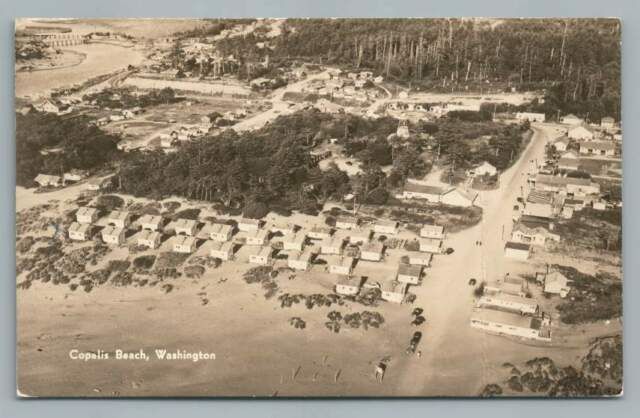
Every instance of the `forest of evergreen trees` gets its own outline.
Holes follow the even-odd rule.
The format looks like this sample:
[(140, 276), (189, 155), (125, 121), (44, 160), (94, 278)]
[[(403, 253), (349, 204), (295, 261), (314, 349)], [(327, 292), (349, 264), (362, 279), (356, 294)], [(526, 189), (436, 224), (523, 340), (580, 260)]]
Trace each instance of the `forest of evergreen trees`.
[(260, 39), (257, 34), (220, 41), (218, 47), (225, 53), (231, 53), (245, 60), (259, 61), (267, 53), (273, 62), (299, 61), (338, 65), (356, 69), (370, 69), (392, 80), (409, 85), (455, 91), (495, 88), (515, 87), (519, 90), (547, 89), (547, 108), (561, 109), (562, 114), (573, 113), (595, 120), (606, 114), (620, 120), (620, 25), (617, 19), (510, 19), (497, 21), (465, 19), (288, 19), (282, 36), (270, 40), (274, 50), (257, 49), (256, 44)]

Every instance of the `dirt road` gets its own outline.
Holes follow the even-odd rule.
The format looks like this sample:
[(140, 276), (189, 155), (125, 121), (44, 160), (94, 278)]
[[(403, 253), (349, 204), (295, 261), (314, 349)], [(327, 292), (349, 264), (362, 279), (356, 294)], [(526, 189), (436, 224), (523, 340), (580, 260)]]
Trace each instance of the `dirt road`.
[[(535, 125), (532, 140), (517, 162), (508, 170), (501, 175), (499, 189), (482, 193), (483, 222), (473, 228), (448, 236), (446, 245), (455, 249), (454, 253), (430, 270), (422, 286), (413, 289), (417, 296), (417, 304), (425, 309), (427, 324), (423, 329), (422, 356), (405, 356), (396, 366), (404, 376), (400, 384), (392, 392), (397, 395), (436, 396), (472, 396), (478, 393), (485, 384), (495, 381), (502, 371), (501, 365), (506, 362), (514, 363), (527, 360), (536, 356), (551, 355), (569, 360), (577, 355), (576, 349), (539, 347), (519, 343), (513, 340), (485, 334), (469, 327), (469, 319), (473, 309), (473, 288), (467, 284), (472, 277), (478, 280), (494, 280), (510, 270), (514, 265), (503, 256), (503, 247), (511, 232), (512, 207), (526, 183), (526, 176), (532, 167), (531, 160), (543, 159), (545, 143), (551, 138), (549, 127)], [(478, 240), (482, 242), (482, 246), (474, 245)]]

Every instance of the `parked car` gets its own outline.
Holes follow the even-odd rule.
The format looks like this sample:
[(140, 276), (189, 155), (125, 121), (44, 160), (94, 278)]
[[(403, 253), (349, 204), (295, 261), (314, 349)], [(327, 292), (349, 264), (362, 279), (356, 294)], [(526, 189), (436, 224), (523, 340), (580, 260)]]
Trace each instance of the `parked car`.
[(418, 345), (421, 340), (422, 336), (422, 332), (416, 331), (413, 335), (410, 341), (410, 343), (406, 351), (407, 354), (415, 353)]
[(454, 249), (450, 247), (446, 248), (443, 252), (445, 255), (449, 255), (453, 253), (454, 251)]
[(426, 319), (424, 316), (418, 315), (411, 323), (412, 325), (417, 326), (422, 325), (425, 321), (426, 323)]
[(470, 278), (468, 282), (469, 285), (471, 286), (475, 286), (477, 282), (475, 278)]
[(424, 310), (422, 308), (418, 307), (417, 307), (412, 311), (412, 315), (414, 316), (418, 316), (422, 314)]

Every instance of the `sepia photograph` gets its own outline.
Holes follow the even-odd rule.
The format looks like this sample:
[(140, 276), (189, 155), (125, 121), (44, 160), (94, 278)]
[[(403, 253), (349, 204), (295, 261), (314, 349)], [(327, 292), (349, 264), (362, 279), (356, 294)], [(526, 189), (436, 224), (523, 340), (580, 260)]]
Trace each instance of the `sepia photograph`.
[(623, 394), (621, 24), (618, 18), (450, 18), (85, 18), (19, 18), (15, 20), (16, 391), (18, 397), (118, 397), (403, 398), (409, 397), (554, 398), (617, 397)]

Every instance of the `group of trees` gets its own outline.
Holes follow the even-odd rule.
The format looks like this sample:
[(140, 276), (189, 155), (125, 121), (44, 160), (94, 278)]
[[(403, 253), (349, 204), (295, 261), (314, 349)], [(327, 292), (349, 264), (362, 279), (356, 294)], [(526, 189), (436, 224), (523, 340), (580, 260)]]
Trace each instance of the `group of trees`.
[(133, 94), (133, 90), (121, 88), (117, 89), (113, 88), (108, 88), (96, 93), (83, 96), (83, 100), (90, 102), (95, 100), (97, 105), (102, 108), (112, 108), (110, 109), (120, 108), (127, 109), (135, 107), (140, 107), (142, 108), (162, 104), (170, 104), (185, 100), (181, 97), (177, 97), (174, 90), (168, 87), (158, 90), (152, 90), (144, 94)]
[[(20, 113), (16, 113), (16, 181), (19, 186), (30, 186), (35, 176), (40, 173), (52, 174), (61, 176), (65, 172), (71, 169), (79, 169), (88, 170), (96, 168), (109, 161), (117, 152), (116, 146), (118, 138), (108, 134), (96, 127), (89, 125), (89, 119), (81, 116), (75, 117), (63, 117), (50, 113), (42, 113), (34, 110), (24, 115)], [(48, 149), (52, 150), (45, 155), (41, 152)]]

